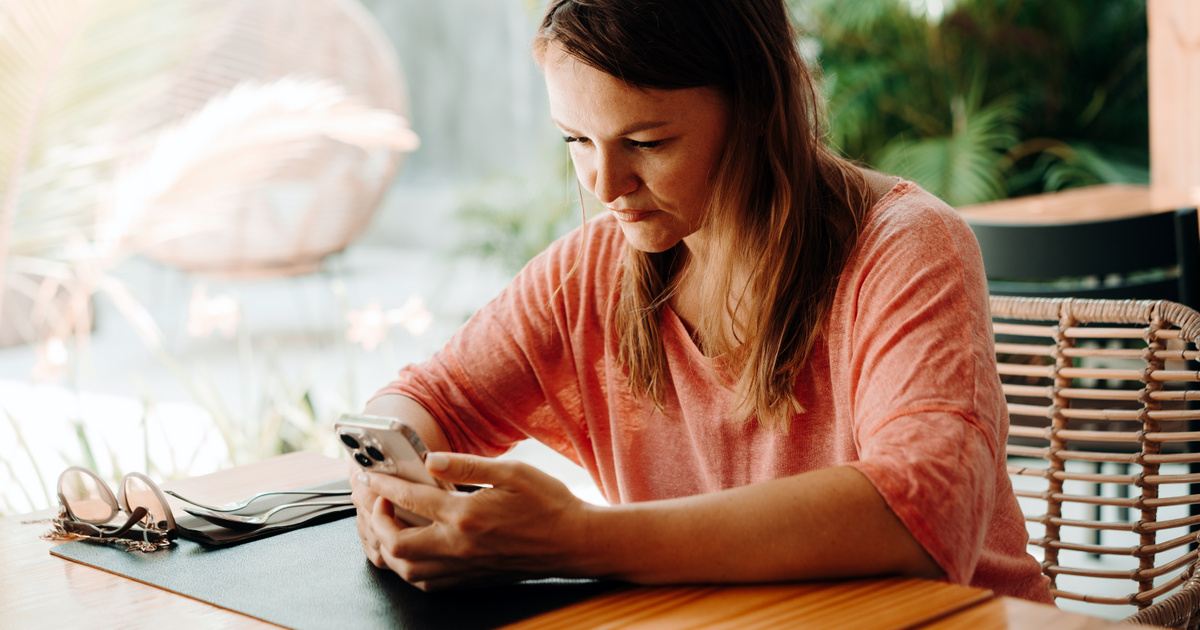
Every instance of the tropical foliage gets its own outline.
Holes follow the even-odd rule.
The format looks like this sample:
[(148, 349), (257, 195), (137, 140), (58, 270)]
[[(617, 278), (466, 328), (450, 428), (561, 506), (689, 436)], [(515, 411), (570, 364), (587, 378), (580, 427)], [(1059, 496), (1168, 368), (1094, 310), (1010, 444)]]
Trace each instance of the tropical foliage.
[(1123, 182), (1145, 183), (1148, 179), (1147, 35), (1145, 0), (1098, 0), (1087, 2), (1052, 2), (1019, 0), (860, 0), (788, 0), (822, 70), (830, 117), (830, 140), (847, 155), (885, 171), (908, 176), (955, 205), (1102, 183)]

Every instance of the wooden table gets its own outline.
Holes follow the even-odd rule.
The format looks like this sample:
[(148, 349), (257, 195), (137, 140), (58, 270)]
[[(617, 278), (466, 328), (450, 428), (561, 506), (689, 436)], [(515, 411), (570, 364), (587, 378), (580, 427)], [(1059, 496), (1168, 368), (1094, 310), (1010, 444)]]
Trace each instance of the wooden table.
[[(515, 624), (512, 628), (530, 630), (560, 628), (771, 628), (775, 627), (900, 629), (909, 628), (1055, 628), (1059, 630), (1127, 629), (1131, 627), (1009, 598), (994, 598), (989, 591), (928, 580), (893, 578), (883, 579), (744, 586), (639, 587), (608, 594)], [(128, 627), (135, 618), (140, 627), (167, 627), (186, 619), (188, 627), (253, 628), (276, 627), (262, 621), (96, 569), (50, 556), (51, 543), (38, 538), (48, 525), (29, 521), (49, 517), (50, 511), (0, 519), (0, 628)], [(309, 453), (293, 453), (229, 471), (166, 484), (171, 488), (201, 501), (226, 502), (264, 490), (300, 487), (322, 482), (347, 472), (347, 463)]]
[(1142, 186), (1113, 184), (1072, 189), (1059, 192), (1021, 197), (961, 207), (957, 209), (968, 221), (975, 219), (1005, 223), (1070, 223), (1125, 218), (1147, 214), (1173, 211), (1180, 208), (1200, 206), (1200, 189), (1165, 189)]

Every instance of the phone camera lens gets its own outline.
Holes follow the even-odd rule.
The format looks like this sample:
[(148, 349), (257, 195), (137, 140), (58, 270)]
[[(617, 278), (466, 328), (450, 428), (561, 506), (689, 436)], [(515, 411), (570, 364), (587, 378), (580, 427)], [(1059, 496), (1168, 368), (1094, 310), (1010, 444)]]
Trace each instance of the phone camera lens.
[(370, 467), (374, 464), (371, 459), (360, 453), (355, 453), (354, 456), (355, 460), (363, 467), (366, 468)]
[(374, 460), (382, 462), (385, 458), (383, 454), (377, 449), (371, 446), (367, 446), (365, 449), (366, 453)]
[(359, 444), (357, 440), (351, 436), (347, 434), (340, 434), (341, 441), (349, 447), (353, 449), (359, 448)]

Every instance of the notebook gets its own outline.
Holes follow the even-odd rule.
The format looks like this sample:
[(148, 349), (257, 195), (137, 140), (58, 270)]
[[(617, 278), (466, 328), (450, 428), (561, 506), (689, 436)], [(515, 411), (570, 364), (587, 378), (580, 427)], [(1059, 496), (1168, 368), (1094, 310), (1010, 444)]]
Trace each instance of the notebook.
[(53, 546), (52, 554), (289, 628), (306, 629), (330, 628), (469, 629), (498, 627), (546, 612), (619, 588), (619, 583), (584, 580), (539, 580), (499, 586), (426, 593), (410, 586), (392, 572), (373, 567), (362, 554), (354, 518), (345, 518), (227, 547), (208, 547), (182, 538), (173, 547), (152, 553), (128, 552), (109, 546), (80, 541)]

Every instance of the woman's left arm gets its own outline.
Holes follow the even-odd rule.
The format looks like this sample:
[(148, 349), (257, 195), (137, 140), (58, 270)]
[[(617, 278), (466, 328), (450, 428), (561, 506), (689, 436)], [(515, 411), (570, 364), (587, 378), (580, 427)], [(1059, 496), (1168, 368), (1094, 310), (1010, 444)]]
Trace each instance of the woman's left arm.
[[(725, 582), (759, 582), (891, 574), (938, 577), (943, 573), (885, 503), (868, 479), (851, 467), (835, 467), (703, 495), (616, 506), (593, 506), (578, 499), (561, 483), (527, 464), (440, 452), (429, 457), (428, 466), (435, 475), (456, 483), (488, 484), (493, 487), (468, 495), (450, 493), (377, 474), (369, 475), (370, 489), (380, 495), (371, 521), (385, 565), (420, 588), (433, 589), (460, 584), (551, 576), (606, 577), (646, 584)], [(425, 527), (407, 527), (390, 516), (393, 504), (429, 517), (435, 524)]]
[(593, 528), (585, 537), (583, 554), (593, 555), (597, 573), (642, 583), (755, 582), (897, 574), (935, 578), (943, 572), (893, 513), (868, 479), (852, 467), (832, 467), (718, 492), (674, 499), (599, 509), (587, 522)]

